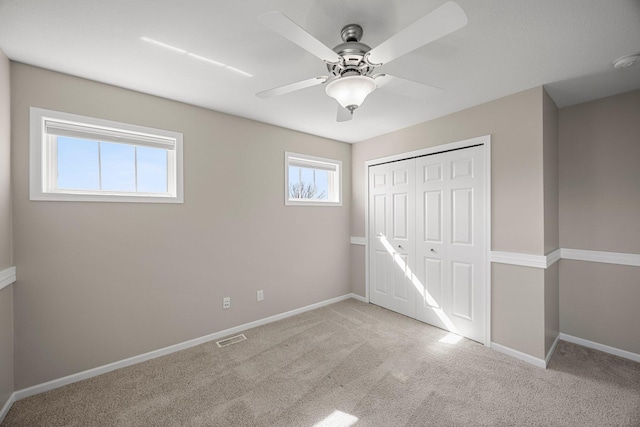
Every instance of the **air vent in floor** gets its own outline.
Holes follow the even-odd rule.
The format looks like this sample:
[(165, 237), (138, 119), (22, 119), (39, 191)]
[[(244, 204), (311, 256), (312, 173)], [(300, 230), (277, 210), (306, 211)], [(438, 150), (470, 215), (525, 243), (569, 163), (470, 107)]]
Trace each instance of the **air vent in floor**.
[(223, 347), (227, 346), (243, 341), (247, 339), (244, 334), (240, 334), (235, 336), (224, 339), (216, 342), (217, 346), (219, 347)]

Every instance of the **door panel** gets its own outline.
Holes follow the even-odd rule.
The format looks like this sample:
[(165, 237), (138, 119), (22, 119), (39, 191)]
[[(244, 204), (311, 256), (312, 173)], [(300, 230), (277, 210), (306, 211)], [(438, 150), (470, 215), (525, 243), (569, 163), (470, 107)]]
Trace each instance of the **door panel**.
[(369, 210), (370, 214), (369, 237), (371, 302), (409, 316), (484, 343), (486, 335), (486, 283), (484, 185), (484, 147), (480, 146), (369, 167)]
[(424, 242), (442, 243), (443, 229), (442, 213), (443, 205), (442, 207), (443, 192), (439, 190), (435, 191), (427, 191), (423, 192), (424, 200), (424, 207), (418, 217), (422, 217), (424, 220)]
[(456, 189), (452, 190), (451, 195), (453, 204), (451, 213), (452, 231), (452, 235), (451, 244), (462, 244), (473, 245), (473, 188), (464, 188), (462, 189)]
[(406, 166), (403, 166), (399, 169), (397, 169), (393, 170), (393, 185), (395, 186), (408, 184), (408, 174), (409, 176), (408, 170)]
[(473, 177), (473, 158), (465, 158), (463, 159), (455, 160), (451, 162), (451, 181), (458, 179), (466, 177)]
[(386, 251), (382, 251), (375, 249), (373, 254), (372, 271), (372, 277), (373, 289), (374, 293), (385, 295), (387, 294), (386, 286), (387, 280), (387, 273), (388, 259), (389, 255)]
[(425, 300), (425, 304), (431, 308), (438, 309), (442, 309), (442, 301), (444, 294), (443, 285), (444, 287), (443, 275), (442, 260), (427, 258), (423, 259), (424, 263), (425, 279), (424, 283), (427, 294), (424, 299)]
[(452, 324), (460, 335), (483, 342), (486, 336), (486, 262), (484, 251), (486, 246), (484, 192), (484, 151), (481, 146), (448, 153), (450, 167), (453, 172), (449, 187), (452, 202), (451, 223), (453, 228), (451, 232), (452, 240), (448, 249), (449, 270), (451, 275), (451, 305), (449, 309)]
[(413, 292), (408, 283), (408, 276), (407, 267), (408, 255), (404, 254), (397, 254), (393, 257), (396, 265), (393, 271), (395, 276), (393, 280), (393, 295), (395, 299), (405, 302), (410, 300), (409, 294)]
[(370, 197), (370, 224), (369, 235), (370, 253), (372, 254), (371, 263), (384, 263), (385, 275), (372, 274), (370, 278), (371, 302), (411, 317), (415, 317), (416, 291), (412, 281), (413, 275), (415, 231), (415, 160), (408, 160), (389, 164), (374, 166), (369, 168)]
[(393, 238), (397, 240), (408, 240), (408, 225), (409, 221), (408, 214), (409, 216), (408, 207), (408, 194), (404, 193), (393, 195), (393, 211), (392, 215), (393, 221)]
[(472, 273), (473, 265), (459, 262), (452, 262), (452, 300), (453, 304), (452, 311), (452, 315), (468, 320), (473, 321), (473, 285), (472, 281), (473, 277)]
[[(486, 296), (484, 274), (486, 261), (484, 257), (484, 175), (483, 147), (475, 147), (416, 159), (417, 169), (425, 171), (423, 183), (417, 183), (416, 190), (419, 194), (417, 212), (418, 227), (423, 224), (425, 236), (416, 243), (416, 257), (425, 260), (424, 266), (418, 266), (418, 280), (423, 281), (425, 292), (423, 303), (418, 305), (417, 314), (418, 319), (470, 338), (484, 342), (486, 332), (485, 313)], [(437, 276), (432, 270), (437, 262), (440, 266), (442, 285), (439, 289), (432, 284)], [(442, 228), (442, 242), (432, 238), (436, 223)], [(435, 193), (440, 194), (441, 208), (437, 208)], [(430, 296), (434, 301), (429, 302)]]
[(374, 235), (382, 234), (386, 236), (386, 194), (377, 194), (373, 196), (374, 198), (374, 208), (372, 212), (373, 220), (373, 229)]

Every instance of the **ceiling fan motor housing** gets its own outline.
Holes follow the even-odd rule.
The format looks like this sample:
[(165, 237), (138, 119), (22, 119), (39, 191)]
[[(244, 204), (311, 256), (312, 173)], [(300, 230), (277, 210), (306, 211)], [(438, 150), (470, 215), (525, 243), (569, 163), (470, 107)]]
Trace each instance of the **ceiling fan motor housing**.
[(366, 76), (370, 75), (374, 69), (365, 59), (366, 54), (372, 49), (369, 46), (359, 41), (363, 34), (362, 27), (356, 24), (349, 24), (342, 29), (341, 35), (344, 42), (333, 48), (333, 51), (337, 53), (342, 59), (337, 63), (327, 63), (327, 67), (330, 73), (337, 77), (344, 77), (357, 75)]

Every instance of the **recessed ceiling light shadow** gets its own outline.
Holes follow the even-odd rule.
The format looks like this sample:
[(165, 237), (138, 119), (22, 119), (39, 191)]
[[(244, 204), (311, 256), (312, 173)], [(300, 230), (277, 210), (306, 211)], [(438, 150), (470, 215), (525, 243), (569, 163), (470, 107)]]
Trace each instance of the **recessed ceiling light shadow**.
[(166, 49), (171, 50), (175, 52), (183, 54), (187, 53), (187, 51), (186, 50), (167, 44), (144, 36), (140, 39), (144, 41)]
[(226, 66), (226, 64), (198, 55), (192, 53), (188, 53), (188, 56), (199, 60), (205, 62), (210, 63), (217, 66), (224, 67)]
[(214, 60), (188, 51), (154, 39), (144, 36), (139, 38), (144, 41), (180, 54), (185, 54), (190, 57), (195, 59), (215, 65), (229, 70), (248, 77), (253, 77), (253, 75), (244, 71), (239, 69)]

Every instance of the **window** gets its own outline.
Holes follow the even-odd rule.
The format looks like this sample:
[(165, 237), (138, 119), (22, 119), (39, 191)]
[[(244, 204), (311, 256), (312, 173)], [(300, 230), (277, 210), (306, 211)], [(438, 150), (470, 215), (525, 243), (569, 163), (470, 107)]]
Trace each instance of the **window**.
[(30, 200), (37, 200), (182, 203), (182, 134), (174, 132), (143, 127), (31, 107), (30, 112)]
[(341, 161), (316, 157), (294, 153), (285, 152), (285, 205), (318, 205), (341, 206)]

